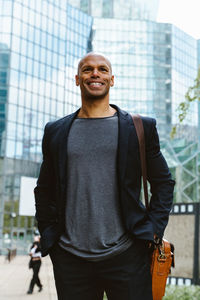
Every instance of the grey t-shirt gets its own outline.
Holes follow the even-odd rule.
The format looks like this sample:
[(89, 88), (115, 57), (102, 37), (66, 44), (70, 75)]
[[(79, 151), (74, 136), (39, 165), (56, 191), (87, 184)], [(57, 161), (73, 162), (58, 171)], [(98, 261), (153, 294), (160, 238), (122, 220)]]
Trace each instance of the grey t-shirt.
[(116, 164), (117, 160), (118, 130), (118, 118), (116, 113), (114, 116), (103, 118), (78, 118), (74, 120), (69, 133), (67, 147), (68, 150), (67, 155), (67, 175), (66, 218), (65, 233), (61, 236), (59, 245), (73, 254), (91, 261), (97, 261), (109, 258), (126, 250), (132, 244), (132, 240), (126, 231), (122, 221), (119, 202)]

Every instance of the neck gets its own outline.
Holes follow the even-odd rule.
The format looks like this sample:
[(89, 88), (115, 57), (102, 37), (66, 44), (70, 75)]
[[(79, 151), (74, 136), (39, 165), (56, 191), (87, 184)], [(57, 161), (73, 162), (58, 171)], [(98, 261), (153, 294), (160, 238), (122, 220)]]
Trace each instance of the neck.
[(116, 111), (113, 107), (110, 106), (108, 100), (107, 102), (95, 101), (91, 102), (83, 101), (83, 98), (82, 101), (82, 105), (78, 114), (78, 117), (85, 118), (93, 118), (108, 117), (114, 115)]

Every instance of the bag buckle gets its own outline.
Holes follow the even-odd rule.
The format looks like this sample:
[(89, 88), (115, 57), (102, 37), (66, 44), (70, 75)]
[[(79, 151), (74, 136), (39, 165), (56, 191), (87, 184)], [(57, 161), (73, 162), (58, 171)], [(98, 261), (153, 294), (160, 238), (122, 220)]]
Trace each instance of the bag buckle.
[(158, 245), (159, 254), (157, 258), (159, 262), (165, 262), (167, 258), (165, 254), (164, 244), (163, 240), (160, 245)]

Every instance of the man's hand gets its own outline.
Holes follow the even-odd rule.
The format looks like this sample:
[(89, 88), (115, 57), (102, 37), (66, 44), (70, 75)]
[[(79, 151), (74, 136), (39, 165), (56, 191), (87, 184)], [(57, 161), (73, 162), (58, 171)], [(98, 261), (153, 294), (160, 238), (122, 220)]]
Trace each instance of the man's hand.
[(161, 242), (161, 240), (155, 233), (154, 236), (154, 243), (150, 242), (148, 246), (150, 249), (152, 246), (153, 245), (158, 246)]

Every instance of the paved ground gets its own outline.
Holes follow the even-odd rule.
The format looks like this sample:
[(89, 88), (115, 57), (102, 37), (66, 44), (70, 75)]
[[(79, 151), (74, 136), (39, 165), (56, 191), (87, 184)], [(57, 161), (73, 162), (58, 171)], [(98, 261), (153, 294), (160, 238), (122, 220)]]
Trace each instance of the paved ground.
[(54, 283), (53, 274), (50, 258), (48, 256), (43, 258), (39, 276), (43, 285), (43, 289), (39, 294), (37, 286), (34, 289), (34, 293), (30, 295), (26, 295), (32, 275), (32, 270), (28, 269), (29, 256), (17, 256), (9, 263), (6, 261), (4, 256), (0, 256), (0, 300), (57, 300), (56, 292)]

